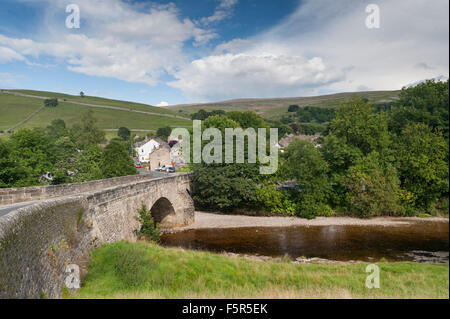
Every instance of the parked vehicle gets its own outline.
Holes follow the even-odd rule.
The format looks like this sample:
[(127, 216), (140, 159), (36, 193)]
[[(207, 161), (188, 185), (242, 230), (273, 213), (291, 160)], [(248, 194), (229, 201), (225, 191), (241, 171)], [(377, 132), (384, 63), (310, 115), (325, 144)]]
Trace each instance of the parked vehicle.
[(142, 166), (140, 162), (137, 162), (135, 166), (137, 168), (142, 168)]
[(176, 169), (175, 171), (175, 167), (171, 166), (173, 167), (167, 167), (166, 170), (167, 173), (175, 173)]
[(165, 171), (166, 170), (166, 166), (165, 165), (155, 168), (155, 171)]

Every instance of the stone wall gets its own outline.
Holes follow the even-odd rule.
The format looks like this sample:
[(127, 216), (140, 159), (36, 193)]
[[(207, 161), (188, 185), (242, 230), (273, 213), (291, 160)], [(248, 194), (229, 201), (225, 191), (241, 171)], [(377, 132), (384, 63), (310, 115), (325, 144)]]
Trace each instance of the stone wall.
[(45, 296), (52, 298), (60, 298), (65, 279), (68, 275), (65, 271), (67, 264), (76, 264), (82, 266), (88, 262), (90, 250), (103, 244), (124, 239), (132, 241), (136, 239), (134, 231), (140, 227), (135, 217), (143, 201), (149, 208), (162, 199), (172, 208), (162, 222), (162, 226), (170, 228), (187, 225), (194, 221), (194, 206), (188, 192), (190, 188), (190, 174), (183, 174), (162, 178), (135, 182), (100, 190), (58, 198), (48, 199), (14, 211), (0, 218), (0, 298), (39, 298)]
[(39, 200), (75, 194), (97, 190), (119, 185), (146, 180), (152, 178), (152, 174), (147, 174), (143, 175), (133, 175), (113, 178), (87, 182), (67, 184), (17, 188), (0, 188), (0, 205), (5, 205), (28, 201)]

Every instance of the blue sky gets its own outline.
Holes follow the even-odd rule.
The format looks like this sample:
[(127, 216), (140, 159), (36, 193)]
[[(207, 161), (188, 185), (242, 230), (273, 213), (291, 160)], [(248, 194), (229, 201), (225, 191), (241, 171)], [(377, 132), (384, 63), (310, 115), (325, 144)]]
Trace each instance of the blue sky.
[[(216, 101), (232, 98), (306, 96), (346, 91), (399, 89), (403, 86), (428, 78), (439, 77), (448, 78), (448, 35), (448, 0), (388, 0), (372, 1), (380, 8), (380, 28), (367, 28), (365, 21), (369, 14), (365, 10), (368, 3), (356, 0), (290, 0), (276, 1), (258, 0), (134, 1), (126, 0), (1, 0), (0, 5), (0, 88), (20, 88), (63, 92), (74, 94), (82, 90), (86, 94), (158, 105)], [(74, 3), (80, 8), (81, 25), (79, 29), (66, 29), (66, 5)]]

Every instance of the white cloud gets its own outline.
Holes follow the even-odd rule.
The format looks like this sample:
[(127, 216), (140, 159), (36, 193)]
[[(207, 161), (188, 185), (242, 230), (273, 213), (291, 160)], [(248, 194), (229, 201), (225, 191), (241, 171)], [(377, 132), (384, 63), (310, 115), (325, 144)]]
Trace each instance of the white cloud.
[(24, 61), (25, 59), (22, 55), (11, 49), (12, 48), (4, 47), (0, 46), (0, 63), (5, 63), (15, 61), (15, 60)]
[(138, 4), (119, 0), (76, 0), (81, 10), (81, 29), (74, 31), (61, 27), (60, 11), (64, 12), (67, 0), (40, 0), (48, 3), (44, 26), (31, 39), (17, 39), (0, 35), (0, 64), (19, 60), (29, 64), (39, 61), (41, 57), (53, 57), (56, 63), (66, 63), (69, 70), (90, 75), (114, 78), (126, 81), (156, 85), (168, 74), (176, 78), (168, 84), (183, 91), (185, 95), (199, 101), (210, 101), (228, 98), (300, 96), (342, 91), (398, 89), (407, 84), (441, 75), (448, 77), (449, 35), (448, 0), (382, 0), (376, 1), (381, 10), (381, 29), (369, 29), (365, 28), (365, 3), (355, 0), (306, 0), (278, 25), (255, 36), (243, 39), (235, 39), (217, 46), (212, 53), (198, 48), (194, 62), (189, 60), (184, 47), (186, 43), (201, 45), (218, 36), (209, 26), (232, 16), (237, 0), (221, 0), (212, 16), (196, 21), (181, 18), (175, 5)]
[(23, 59), (28, 58), (36, 60), (43, 56), (49, 56), (66, 63), (69, 70), (89, 75), (114, 78), (130, 82), (141, 83), (152, 85), (158, 84), (160, 77), (164, 75), (173, 73), (175, 69), (186, 63), (187, 59), (183, 52), (183, 46), (187, 41), (191, 41), (198, 45), (205, 43), (215, 36), (212, 31), (200, 28), (189, 19), (180, 19), (178, 11), (174, 5), (134, 5), (117, 0), (98, 0), (94, 2), (89, 0), (77, 0), (81, 13), (81, 28), (75, 32), (61, 26), (61, 19), (57, 19), (57, 13), (63, 12), (68, 1), (58, 0), (49, 1), (43, 30), (35, 33), (46, 35), (36, 39), (19, 39), (7, 37), (0, 34), (0, 61), (8, 62), (12, 59)]
[[(277, 26), (251, 38), (234, 40), (218, 45), (213, 55), (197, 59), (176, 74), (177, 81), (169, 84), (180, 89), (188, 96), (201, 101), (208, 101), (227, 98), (307, 95), (328, 92), (399, 89), (411, 82), (443, 75), (448, 77), (449, 35), (448, 22), (449, 18), (448, 9), (449, 4), (447, 0), (424, 1), (418, 0), (378, 1), (381, 11), (381, 29), (368, 29), (365, 25), (365, 3), (350, 0), (336, 1), (329, 0), (317, 1), (309, 0), (303, 2), (294, 13)], [(321, 62), (310, 66), (310, 60)]]
[(315, 57), (308, 59), (301, 56), (289, 56), (278, 54), (227, 54), (211, 56), (193, 61), (190, 65), (176, 74), (178, 80), (169, 84), (183, 90), (194, 100), (205, 101), (238, 97), (267, 97), (293, 95), (305, 93), (305, 88), (310, 88), (307, 94), (315, 94), (317, 88), (340, 80), (344, 76), (343, 72), (330, 69), (326, 67), (321, 58)]
[(233, 9), (234, 7), (238, 2), (238, 0), (220, 0), (219, 4), (216, 8), (213, 15), (211, 16), (200, 19), (200, 23), (207, 25), (209, 24), (218, 22), (231, 17), (233, 13)]
[(155, 106), (161, 107), (165, 107), (169, 105), (170, 104), (166, 101), (161, 101), (160, 103)]

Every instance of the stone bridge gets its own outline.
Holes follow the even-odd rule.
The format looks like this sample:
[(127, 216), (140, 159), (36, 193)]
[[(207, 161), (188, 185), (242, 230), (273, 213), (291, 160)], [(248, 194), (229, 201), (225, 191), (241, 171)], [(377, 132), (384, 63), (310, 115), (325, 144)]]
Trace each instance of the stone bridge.
[(14, 205), (20, 202), (21, 208), (4, 210), (6, 206), (0, 206), (0, 298), (38, 298), (43, 297), (60, 298), (66, 279), (69, 275), (67, 265), (78, 265), (82, 271), (89, 260), (90, 250), (103, 244), (120, 240), (136, 241), (135, 231), (140, 226), (136, 218), (138, 209), (144, 203), (150, 209), (156, 221), (160, 223), (163, 230), (188, 225), (194, 221), (194, 208), (190, 193), (190, 174), (174, 174), (166, 177), (154, 178), (149, 174), (122, 177), (84, 183), (11, 189), (0, 189), (0, 205)]

